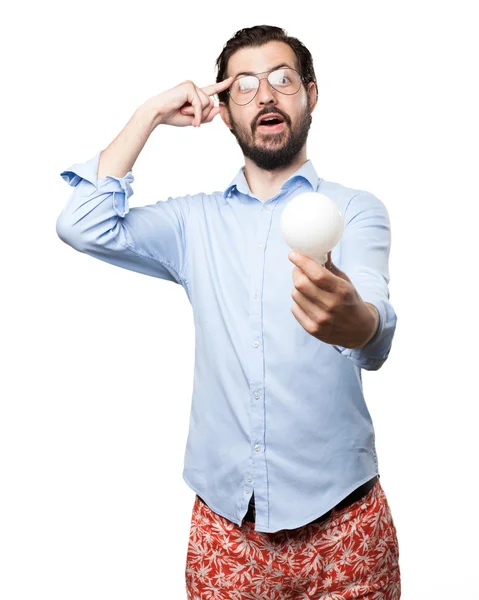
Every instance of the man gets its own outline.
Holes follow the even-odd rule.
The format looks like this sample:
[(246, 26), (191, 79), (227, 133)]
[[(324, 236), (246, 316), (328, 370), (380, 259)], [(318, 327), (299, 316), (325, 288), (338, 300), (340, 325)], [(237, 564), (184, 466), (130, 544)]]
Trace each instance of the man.
[[(110, 146), (86, 163), (74, 165), (60, 174), (75, 190), (57, 223), (58, 236), (78, 250), (118, 266), (182, 284), (194, 310), (196, 341), (194, 390), (183, 477), (195, 493), (185, 574), (188, 598), (319, 598), (400, 597), (399, 549), (395, 526), (379, 476), (373, 424), (362, 393), (361, 369), (378, 370), (389, 355), (397, 318), (388, 298), (390, 227), (386, 206), (371, 194), (320, 179), (306, 153), (306, 140), (318, 97), (311, 55), (301, 43), (277, 27), (259, 26), (241, 30), (226, 44), (218, 60), (217, 84), (201, 89), (188, 81), (146, 102)], [(133, 164), (152, 130), (160, 124), (180, 126), (210, 122), (219, 113), (243, 151), (245, 162), (226, 190), (167, 199), (151, 206), (129, 208)], [(281, 235), (279, 223), (282, 210), (293, 197), (305, 191), (322, 192), (336, 202), (346, 221), (342, 239), (332, 250), (324, 267), (302, 254), (293, 259)], [(260, 120), (275, 115), (283, 124), (262, 126)], [(210, 96), (218, 92), (220, 107), (214, 107)]]

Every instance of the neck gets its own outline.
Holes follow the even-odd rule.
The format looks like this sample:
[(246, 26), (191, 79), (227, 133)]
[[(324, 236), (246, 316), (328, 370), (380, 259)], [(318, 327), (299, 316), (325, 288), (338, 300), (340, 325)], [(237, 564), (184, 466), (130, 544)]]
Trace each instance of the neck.
[(247, 157), (245, 157), (245, 163), (244, 174), (249, 187), (253, 194), (262, 200), (265, 201), (277, 195), (279, 192), (283, 183), (289, 179), (308, 159), (305, 146), (292, 163), (285, 168), (281, 168), (273, 171), (261, 169)]

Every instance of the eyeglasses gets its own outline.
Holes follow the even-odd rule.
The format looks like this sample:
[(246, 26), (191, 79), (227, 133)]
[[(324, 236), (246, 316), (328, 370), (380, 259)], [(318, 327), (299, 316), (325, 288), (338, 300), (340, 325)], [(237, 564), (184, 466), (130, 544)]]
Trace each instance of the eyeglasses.
[[(260, 78), (256, 75), (263, 75), (269, 71), (255, 75), (249, 75), (241, 76), (234, 80), (227, 92), (233, 102), (239, 105), (246, 105), (254, 99), (259, 89), (260, 83)], [(282, 68), (269, 72), (267, 78), (272, 88), (283, 94), (290, 95), (297, 93), (300, 89), (303, 78), (296, 70), (289, 68)]]

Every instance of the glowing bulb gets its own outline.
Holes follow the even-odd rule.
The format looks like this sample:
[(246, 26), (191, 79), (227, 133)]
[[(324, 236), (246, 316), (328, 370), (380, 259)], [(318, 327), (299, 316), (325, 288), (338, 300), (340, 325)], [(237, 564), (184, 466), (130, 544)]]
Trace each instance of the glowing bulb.
[(284, 240), (290, 248), (315, 260), (322, 265), (327, 261), (327, 254), (340, 240), (344, 227), (344, 219), (336, 203), (324, 194), (313, 192), (307, 192), (295, 196), (286, 206), (281, 214), (280, 225)]

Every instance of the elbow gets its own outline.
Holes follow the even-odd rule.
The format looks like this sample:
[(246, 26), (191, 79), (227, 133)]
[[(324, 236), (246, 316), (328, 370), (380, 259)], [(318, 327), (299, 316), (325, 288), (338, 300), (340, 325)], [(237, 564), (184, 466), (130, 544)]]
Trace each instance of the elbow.
[(75, 228), (71, 226), (71, 225), (65, 217), (63, 211), (57, 219), (56, 224), (56, 232), (58, 236), (63, 242), (72, 247), (76, 250), (82, 252), (82, 248), (80, 244), (81, 243), (79, 237), (76, 233)]

